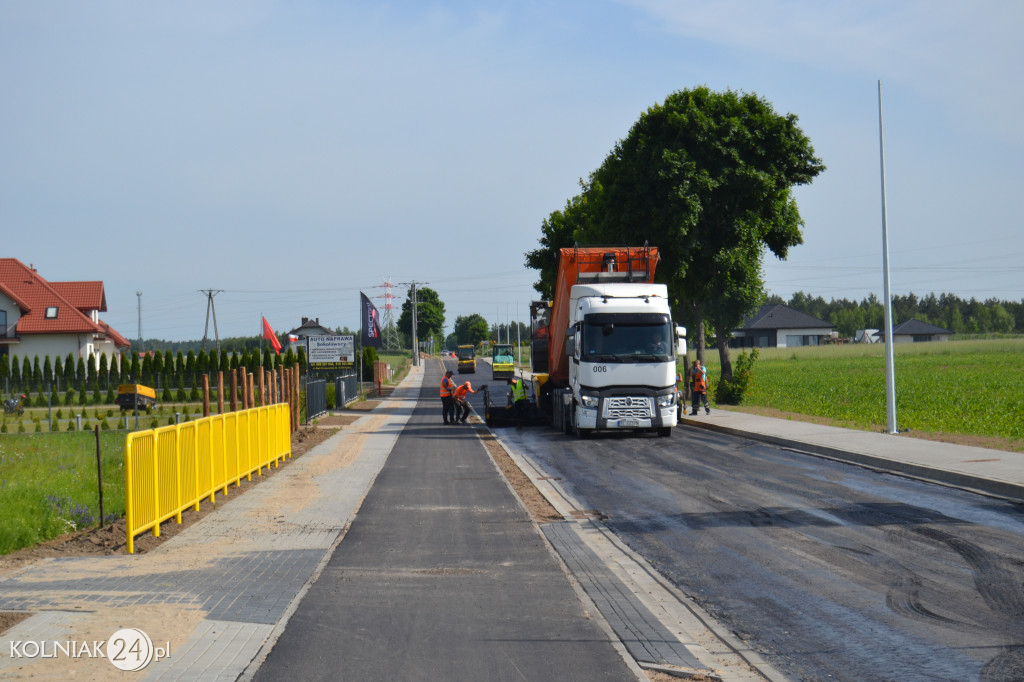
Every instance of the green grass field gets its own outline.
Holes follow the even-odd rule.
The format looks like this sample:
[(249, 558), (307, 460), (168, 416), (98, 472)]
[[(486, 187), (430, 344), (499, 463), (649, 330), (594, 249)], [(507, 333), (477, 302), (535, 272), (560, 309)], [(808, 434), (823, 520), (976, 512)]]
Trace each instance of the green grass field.
[[(97, 525), (99, 518), (99, 496), (97, 482), (96, 443), (94, 432), (45, 434), (9, 434), (0, 437), (0, 555), (44, 541), (68, 532)], [(123, 465), (125, 433), (101, 432), (100, 441), (104, 487), (104, 515), (108, 521), (124, 516), (124, 480)]]
[[(1015, 449), (1024, 449), (1024, 339), (988, 340), (898, 344), (894, 345), (897, 428), (932, 433), (963, 434), (1004, 439)], [(881, 343), (760, 350), (754, 367), (752, 391), (742, 404), (747, 407), (761, 407), (825, 418), (854, 428), (877, 430), (886, 428), (885, 349)], [(707, 350), (706, 357), (712, 393), (721, 367), (717, 351)], [(733, 363), (740, 352), (732, 350)]]

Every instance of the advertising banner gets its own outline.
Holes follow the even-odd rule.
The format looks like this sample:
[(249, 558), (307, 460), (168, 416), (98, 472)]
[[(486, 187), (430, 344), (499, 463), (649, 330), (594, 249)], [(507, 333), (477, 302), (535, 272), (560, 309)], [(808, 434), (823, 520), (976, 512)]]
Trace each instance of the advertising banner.
[(310, 370), (319, 371), (350, 369), (354, 367), (355, 355), (354, 336), (348, 335), (338, 336), (311, 336), (307, 338), (307, 359)]
[(380, 348), (382, 344), (379, 318), (377, 309), (366, 295), (360, 292), (361, 300), (361, 328), (362, 326), (361, 338), (362, 346)]

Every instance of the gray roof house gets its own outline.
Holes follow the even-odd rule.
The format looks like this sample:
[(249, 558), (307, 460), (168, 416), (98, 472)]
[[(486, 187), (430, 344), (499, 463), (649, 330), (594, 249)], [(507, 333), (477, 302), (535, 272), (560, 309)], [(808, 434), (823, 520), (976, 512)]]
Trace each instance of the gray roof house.
[(832, 328), (830, 324), (781, 304), (766, 304), (746, 319), (740, 328), (733, 331), (729, 346), (734, 348), (765, 347), (793, 347), (823, 344), (832, 334)]
[(296, 352), (300, 346), (305, 347), (306, 343), (305, 339), (311, 336), (334, 336), (338, 334), (334, 331), (320, 325), (319, 318), (314, 318), (302, 317), (300, 326), (288, 332), (286, 349), (291, 349)]
[[(948, 341), (952, 331), (915, 319), (909, 319), (893, 327), (893, 343), (944, 341)], [(885, 342), (884, 330), (880, 330), (877, 334), (879, 341)]]

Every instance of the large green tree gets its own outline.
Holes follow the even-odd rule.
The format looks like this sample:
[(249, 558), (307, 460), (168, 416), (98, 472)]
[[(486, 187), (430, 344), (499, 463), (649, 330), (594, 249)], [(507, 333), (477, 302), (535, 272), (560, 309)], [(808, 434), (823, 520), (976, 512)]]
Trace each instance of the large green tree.
[(593, 198), (599, 187), (580, 182), (583, 193), (569, 199), (564, 209), (555, 211), (543, 221), (540, 248), (526, 253), (526, 266), (538, 270), (540, 278), (533, 286), (544, 300), (551, 300), (557, 275), (559, 249), (570, 247), (579, 242), (589, 232), (588, 227), (593, 221), (590, 209), (594, 202)]
[[(802, 223), (791, 188), (809, 182), (825, 169), (793, 115), (778, 115), (767, 101), (755, 95), (699, 87), (673, 93), (663, 103), (648, 108), (583, 186), (583, 194), (544, 222), (541, 249), (527, 254), (527, 266), (536, 267), (550, 257), (540, 253), (576, 242), (659, 246), (661, 258), (656, 279), (667, 284), (680, 313), (677, 318), (690, 324), (699, 358), (703, 356), (705, 321), (716, 331), (724, 378), (732, 379), (727, 343), (730, 333), (765, 297), (761, 263), (766, 249), (784, 259), (792, 246), (802, 243)], [(541, 292), (550, 286), (542, 269)]]
[(471, 344), (475, 345), (484, 340), (489, 338), (489, 328), (486, 319), (475, 313), (468, 316), (460, 316), (455, 319), (454, 332), (458, 344), (461, 345)]
[[(427, 339), (442, 332), (444, 327), (445, 319), (445, 306), (436, 291), (426, 287), (416, 288), (417, 310), (417, 335), (420, 340)], [(397, 324), (399, 331), (411, 338), (412, 332), (412, 325), (411, 294), (402, 305), (402, 310)]]

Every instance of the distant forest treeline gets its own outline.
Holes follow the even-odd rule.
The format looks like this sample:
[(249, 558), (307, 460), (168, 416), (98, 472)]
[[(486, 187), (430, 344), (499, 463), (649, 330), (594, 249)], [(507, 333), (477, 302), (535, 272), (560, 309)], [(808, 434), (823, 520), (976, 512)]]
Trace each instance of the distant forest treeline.
[[(132, 344), (132, 349), (138, 351), (154, 351), (159, 350), (165, 353), (169, 351), (176, 353), (180, 351), (186, 353), (190, 350), (197, 354), (203, 349), (204, 342), (200, 340), (181, 341), (171, 341), (160, 339), (144, 339), (140, 348), (138, 339), (128, 339)], [(222, 351), (226, 351), (229, 355), (255, 352), (265, 350), (270, 346), (270, 341), (260, 336), (255, 335), (247, 337), (230, 337), (220, 339), (219, 346)], [(359, 340), (359, 332), (340, 327), (333, 330), (339, 334), (354, 336), (358, 352)], [(218, 341), (207, 339), (205, 344), (207, 348), (207, 352), (211, 352), (217, 348)], [(287, 334), (277, 336), (283, 348), (287, 348)]]
[[(157, 351), (177, 353), (179, 351), (186, 353), (190, 350), (197, 354), (202, 350), (204, 345), (202, 340), (174, 341), (147, 338), (142, 341), (141, 348), (137, 339), (128, 339), (132, 344), (132, 349), (138, 351)], [(220, 349), (230, 355), (248, 353), (261, 350), (261, 343), (264, 350), (270, 346), (270, 342), (259, 336), (249, 337), (232, 337), (220, 339), (219, 344)], [(207, 340), (205, 345), (209, 354), (218, 347), (217, 341)], [(281, 338), (282, 347), (287, 347), (286, 340)]]
[[(922, 299), (911, 293), (904, 296), (893, 296), (892, 309), (894, 325), (915, 319), (947, 329), (957, 334), (1003, 334), (1024, 333), (1024, 299), (1015, 302), (990, 299), (981, 302), (975, 299), (965, 300), (953, 294), (944, 293), (940, 295), (932, 293)], [(845, 299), (833, 299), (829, 301), (797, 291), (788, 302), (778, 295), (770, 296), (766, 302), (782, 304), (832, 324), (841, 336), (853, 336), (858, 329), (882, 329), (884, 317), (883, 301), (873, 294), (858, 302)]]

